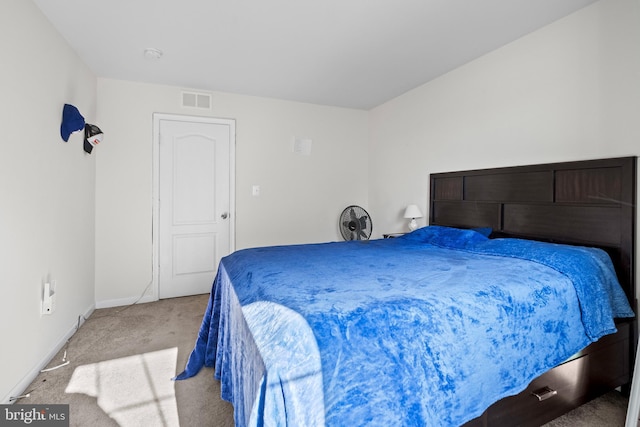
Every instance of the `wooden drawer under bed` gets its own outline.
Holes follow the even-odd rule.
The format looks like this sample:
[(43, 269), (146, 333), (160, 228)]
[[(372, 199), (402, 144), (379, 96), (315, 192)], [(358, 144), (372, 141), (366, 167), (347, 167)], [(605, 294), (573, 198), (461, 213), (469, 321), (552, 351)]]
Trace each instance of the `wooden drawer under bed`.
[(464, 427), (513, 426), (539, 426), (554, 419), (586, 402), (630, 381), (630, 321), (617, 323), (617, 333), (606, 336), (589, 346), (569, 360), (532, 381), (526, 389), (517, 395), (504, 398), (487, 409), (483, 415), (465, 424)]

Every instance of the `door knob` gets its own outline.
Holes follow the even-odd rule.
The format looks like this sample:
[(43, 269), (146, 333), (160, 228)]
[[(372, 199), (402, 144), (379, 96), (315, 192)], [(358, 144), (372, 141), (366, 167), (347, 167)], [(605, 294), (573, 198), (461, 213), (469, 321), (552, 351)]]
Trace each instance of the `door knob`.
[(222, 214), (221, 217), (222, 219), (226, 219), (228, 217), (228, 213), (226, 212)]

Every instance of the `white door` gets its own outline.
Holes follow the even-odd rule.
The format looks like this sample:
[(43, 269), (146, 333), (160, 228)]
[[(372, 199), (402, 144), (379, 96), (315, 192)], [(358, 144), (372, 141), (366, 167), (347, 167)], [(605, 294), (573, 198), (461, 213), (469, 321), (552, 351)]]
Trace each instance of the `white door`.
[(220, 259), (231, 252), (231, 156), (232, 140), (235, 136), (234, 123), (228, 120), (192, 120), (182, 119), (162, 119), (157, 122), (159, 134), (159, 152), (158, 193), (159, 197), (158, 220), (158, 252), (159, 264), (158, 287), (160, 299), (206, 293), (210, 292)]

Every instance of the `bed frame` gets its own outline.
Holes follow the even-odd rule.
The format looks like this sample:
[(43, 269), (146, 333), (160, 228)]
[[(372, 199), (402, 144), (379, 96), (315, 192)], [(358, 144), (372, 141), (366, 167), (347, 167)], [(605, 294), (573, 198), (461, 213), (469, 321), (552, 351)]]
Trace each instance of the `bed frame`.
[[(492, 237), (515, 237), (568, 244), (599, 247), (608, 252), (615, 266), (619, 281), (637, 314), (635, 281), (636, 157), (617, 158), (431, 174), (429, 224), (468, 228), (475, 227), (492, 227)], [(465, 427), (488, 426), (539, 426), (612, 389), (620, 386), (627, 394), (630, 386), (636, 347), (636, 319), (616, 320), (618, 332), (602, 338), (557, 367), (537, 378), (520, 394), (502, 399), (487, 409), (483, 415), (467, 423)]]

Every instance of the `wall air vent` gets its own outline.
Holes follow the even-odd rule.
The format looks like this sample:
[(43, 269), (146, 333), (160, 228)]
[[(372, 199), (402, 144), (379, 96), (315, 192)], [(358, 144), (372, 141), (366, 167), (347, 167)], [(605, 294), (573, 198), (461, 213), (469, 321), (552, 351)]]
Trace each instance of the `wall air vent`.
[(184, 108), (193, 108), (200, 109), (211, 110), (212, 106), (212, 98), (211, 94), (207, 93), (186, 91), (181, 91), (181, 106)]

